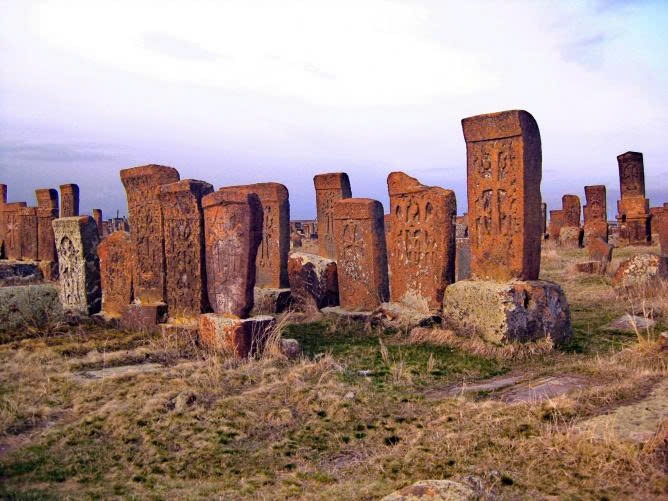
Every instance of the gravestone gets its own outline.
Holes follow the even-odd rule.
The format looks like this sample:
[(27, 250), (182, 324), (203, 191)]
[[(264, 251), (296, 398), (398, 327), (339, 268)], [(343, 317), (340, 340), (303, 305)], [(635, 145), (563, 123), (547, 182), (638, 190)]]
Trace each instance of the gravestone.
[(289, 279), (293, 305), (296, 310), (307, 313), (314, 313), (325, 307), (335, 306), (339, 304), (339, 292), (337, 266), (336, 261), (316, 255), (302, 252), (293, 252), (289, 255), (288, 266)]
[(645, 187), (643, 153), (629, 151), (617, 157), (619, 170), (621, 199), (617, 203), (618, 211), (617, 218), (620, 228), (619, 244), (646, 245), (650, 242), (651, 234), (649, 224), (649, 201), (645, 197)]
[(582, 240), (582, 232), (580, 224), (581, 208), (579, 196), (567, 194), (562, 197), (563, 225), (560, 231), (559, 240), (560, 244), (564, 247), (571, 248), (577, 248), (581, 246)]
[(7, 202), (7, 185), (5, 184), (0, 184), (0, 206), (6, 204)]
[(103, 221), (103, 217), (101, 209), (93, 209), (92, 212), (92, 216), (98, 228), (98, 234), (102, 239), (103, 233), (104, 235)]
[(20, 259), (21, 255), (21, 237), (20, 220), (17, 215), (20, 208), (27, 207), (25, 202), (6, 203), (0, 207), (0, 234), (4, 235), (4, 251), (6, 259)]
[(60, 218), (79, 216), (79, 188), (77, 184), (65, 184), (60, 186), (60, 194), (61, 198), (60, 207)]
[(662, 211), (659, 217), (658, 231), (661, 254), (664, 258), (668, 256), (668, 203), (664, 203), (663, 206)]
[(159, 194), (164, 224), (166, 278), (166, 299), (170, 318), (195, 318), (207, 309), (206, 279), (204, 243), (204, 225), (201, 201), (204, 196), (213, 192), (213, 186), (203, 181), (188, 179), (160, 186)]
[(549, 239), (557, 243), (558, 243), (559, 239), (560, 232), (564, 222), (564, 214), (562, 210), (549, 210), (550, 215), (550, 219), (548, 227)]
[(351, 189), (348, 175), (344, 173), (328, 173), (314, 176), (314, 182), (316, 193), (317, 219), (317, 225), (319, 254), (324, 257), (331, 259), (336, 259), (336, 248), (334, 230), (334, 217), (333, 215), (334, 205), (337, 201), (342, 199), (351, 198)]
[(217, 191), (203, 197), (202, 204), (204, 215), (207, 285), (209, 302), (215, 313), (245, 318), (253, 307), (253, 295), (256, 276), (256, 258), (262, 235), (262, 207), (258, 196), (252, 193)]
[(100, 267), (100, 274), (102, 293), (102, 312), (109, 317), (120, 317), (132, 300), (132, 281), (133, 259), (131, 238), (129, 233), (124, 231), (115, 231), (102, 240), (98, 246), (98, 252)]
[(171, 167), (156, 165), (148, 165), (121, 170), (120, 177), (127, 193), (128, 213), (133, 251), (133, 274), (134, 296), (137, 302), (146, 305), (165, 301), (165, 266), (163, 220), (158, 194), (161, 185), (172, 183), (179, 180), (179, 172)]
[(422, 185), (418, 180), (401, 172), (391, 172), (387, 179), (390, 202), (390, 231), (387, 236), (391, 299), (395, 302), (399, 302), (422, 312), (439, 311), (446, 286), (454, 282), (455, 252), (455, 235), (456, 199), (453, 191), (441, 188)]
[(600, 238), (607, 242), (608, 238), (607, 210), (606, 193), (606, 189), (605, 185), (584, 186), (586, 203), (583, 209), (584, 215), (584, 241), (586, 245), (590, 239)]
[(55, 244), (55, 237), (53, 231), (52, 221), (59, 217), (58, 195), (58, 191), (50, 188), (36, 190), (36, 196), (38, 205), (37, 209), (38, 227), (38, 259), (41, 261), (49, 261), (54, 263), (57, 259)]
[(334, 233), (336, 237), (337, 263), (340, 304), (342, 308), (352, 311), (371, 311), (389, 299), (389, 289), (387, 267), (387, 257), (383, 218), (384, 216), (382, 204), (375, 200), (360, 198), (350, 198), (334, 203)]
[(60, 291), (59, 295), (64, 310), (87, 315), (99, 312), (101, 304), (101, 295), (99, 261), (97, 253), (97, 248), (99, 241), (96, 224), (90, 216), (55, 218), (52, 223), (54, 231), (58, 258)]
[(34, 261), (38, 261), (38, 223), (37, 208), (31, 207), (22, 207), (18, 209), (17, 214), (19, 229), (20, 253), (21, 259)]

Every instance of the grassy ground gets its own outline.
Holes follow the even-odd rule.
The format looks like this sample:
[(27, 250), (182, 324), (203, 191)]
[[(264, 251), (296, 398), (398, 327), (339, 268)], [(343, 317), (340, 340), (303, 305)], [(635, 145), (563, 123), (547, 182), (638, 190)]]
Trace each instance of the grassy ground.
[[(668, 373), (667, 360), (655, 340), (657, 333), (668, 329), (668, 300), (646, 290), (620, 295), (611, 289), (608, 278), (575, 274), (571, 266), (584, 252), (548, 249), (544, 252), (543, 277), (563, 285), (571, 304), (575, 337), (567, 346), (528, 358), (493, 349), (469, 351), (464, 344), (413, 344), (406, 332), (384, 331), (328, 320), (289, 325), (282, 335), (300, 339), (305, 356), (296, 362), (277, 357), (240, 363), (221, 359), (163, 339), (97, 328), (55, 329), (47, 335), (14, 336), (0, 344), (0, 496), (16, 499), (74, 497), (225, 498), (375, 499), (420, 479), (449, 478), (479, 484), (485, 496), (507, 498), (659, 499), (667, 494), (666, 427), (645, 445), (610, 436), (600, 438), (577, 429), (582, 421), (643, 397)], [(585, 389), (544, 402), (509, 405), (484, 392), (450, 397), (432, 395), (463, 381), (473, 381), (504, 374), (576, 375), (590, 382)], [(624, 313), (643, 311), (659, 322), (654, 330), (630, 334), (600, 330), (603, 325)], [(95, 380), (74, 377), (79, 370), (157, 361), (163, 370)], [(624, 248), (624, 254), (642, 251)]]

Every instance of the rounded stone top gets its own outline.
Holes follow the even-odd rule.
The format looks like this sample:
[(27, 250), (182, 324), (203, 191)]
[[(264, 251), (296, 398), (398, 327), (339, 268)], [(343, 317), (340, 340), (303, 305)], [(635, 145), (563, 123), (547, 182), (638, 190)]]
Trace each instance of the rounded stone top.
[(629, 160), (634, 159), (638, 159), (642, 160), (643, 156), (642, 152), (628, 151), (626, 152), (621, 154), (617, 156), (618, 161)]
[(120, 176), (122, 181), (126, 179), (141, 177), (156, 177), (164, 181), (164, 183), (178, 181), (180, 178), (178, 171), (172, 167), (153, 164), (139, 166), (120, 170)]
[(529, 112), (522, 110), (509, 110), (500, 112), (479, 115), (462, 119), (462, 126), (465, 139), (466, 142), (473, 142), (506, 138), (524, 135), (538, 135), (539, 131), (537, 123), (533, 116)]
[(335, 219), (365, 219), (384, 218), (383, 206), (379, 201), (367, 198), (349, 198), (338, 200), (334, 205), (333, 215)]
[(64, 184), (59, 187), (61, 192), (64, 191), (70, 191), (78, 193), (79, 191), (79, 187), (77, 184), (73, 183), (67, 183), (69, 184)]

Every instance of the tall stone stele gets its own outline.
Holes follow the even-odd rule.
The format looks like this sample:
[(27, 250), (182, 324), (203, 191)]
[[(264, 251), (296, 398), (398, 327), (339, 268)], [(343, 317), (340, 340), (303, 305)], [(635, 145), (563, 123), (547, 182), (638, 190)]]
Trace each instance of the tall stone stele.
[(550, 217), (548, 228), (548, 233), (549, 239), (558, 244), (561, 229), (564, 223), (564, 215), (563, 210), (559, 209), (560, 210), (553, 210), (549, 211)]
[(560, 230), (559, 239), (560, 245), (567, 248), (577, 248), (581, 247), (582, 241), (582, 229), (580, 224), (581, 208), (580, 200), (577, 195), (567, 194), (562, 196), (563, 225)]
[(333, 216), (334, 204), (339, 200), (352, 197), (349, 179), (347, 173), (328, 173), (314, 176), (314, 184), (316, 192), (317, 222), (319, 253), (322, 256), (331, 259), (336, 259), (336, 244), (334, 232), (334, 214)]
[(391, 296), (392, 302), (399, 302), (425, 313), (438, 311), (442, 302), (444, 290), (455, 280), (455, 238), (456, 198), (453, 191), (441, 188), (422, 185), (418, 180), (401, 172), (391, 172), (387, 179), (390, 202), (390, 231), (387, 238)]
[(571, 333), (569, 309), (565, 296), (557, 284), (539, 280), (541, 237), (542, 233), (540, 188), (542, 164), (541, 143), (539, 129), (533, 117), (525, 111), (514, 110), (463, 119), (462, 123), (467, 152), (469, 231), (471, 242), (471, 272), (474, 279), (457, 282), (446, 289), (443, 314), (446, 321), (459, 332), (478, 335), (491, 342), (526, 341), (548, 336), (557, 342), (567, 339)]
[(584, 187), (586, 204), (583, 208), (584, 216), (584, 240), (585, 246), (591, 240), (598, 238), (603, 239), (606, 243), (608, 240), (607, 206), (606, 195), (606, 185), (593, 185)]
[(100, 265), (100, 276), (102, 292), (102, 313), (109, 318), (120, 318), (133, 299), (132, 292), (133, 286), (132, 281), (133, 259), (132, 246), (130, 234), (124, 231), (115, 231), (102, 240), (98, 246), (98, 253)]
[(96, 224), (90, 216), (56, 218), (52, 221), (58, 256), (60, 295), (60, 300), (65, 311), (87, 315), (99, 312), (101, 304), (101, 295), (99, 261), (97, 253), (97, 248), (99, 241)]
[(65, 184), (60, 186), (60, 194), (61, 198), (60, 207), (60, 218), (79, 216), (79, 204), (80, 192), (78, 184)]
[(166, 300), (170, 317), (176, 319), (185, 318), (198, 319), (199, 314), (208, 310), (207, 303), (204, 240), (204, 222), (201, 202), (203, 197), (213, 192), (213, 185), (202, 181), (188, 179), (160, 186), (159, 197), (162, 209), (165, 244), (166, 284)]
[(19, 221), (20, 234), (19, 238), (20, 242), (20, 256), (22, 260), (38, 261), (38, 223), (37, 208), (33, 207), (20, 207), (17, 212), (17, 217)]
[(337, 201), (334, 206), (334, 232), (336, 236), (338, 280), (341, 308), (352, 311), (371, 311), (389, 299), (389, 288), (386, 246), (384, 228), (384, 216), (382, 204), (378, 201), (364, 198), (351, 198)]
[(620, 230), (618, 244), (645, 245), (650, 243), (651, 237), (649, 208), (649, 200), (645, 198), (644, 162), (642, 153), (629, 151), (617, 157), (619, 170), (621, 199), (617, 203), (618, 212), (617, 217)]
[(55, 262), (57, 258), (55, 243), (55, 236), (53, 230), (52, 221), (59, 216), (58, 192), (56, 189), (45, 188), (36, 190), (38, 226), (38, 259), (41, 261), (48, 261)]

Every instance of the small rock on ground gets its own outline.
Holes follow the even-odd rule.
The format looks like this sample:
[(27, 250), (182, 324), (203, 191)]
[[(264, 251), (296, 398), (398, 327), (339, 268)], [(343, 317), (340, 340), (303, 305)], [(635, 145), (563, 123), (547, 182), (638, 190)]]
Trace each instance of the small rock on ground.
[(412, 485), (399, 490), (382, 498), (382, 501), (415, 501), (419, 500), (440, 501), (461, 501), (478, 499), (479, 497), (473, 489), (461, 483), (449, 480), (421, 480)]
[(656, 323), (654, 320), (639, 316), (627, 314), (625, 314), (605, 326), (605, 329), (610, 330), (615, 330), (633, 332), (637, 330), (645, 330), (653, 327)]

